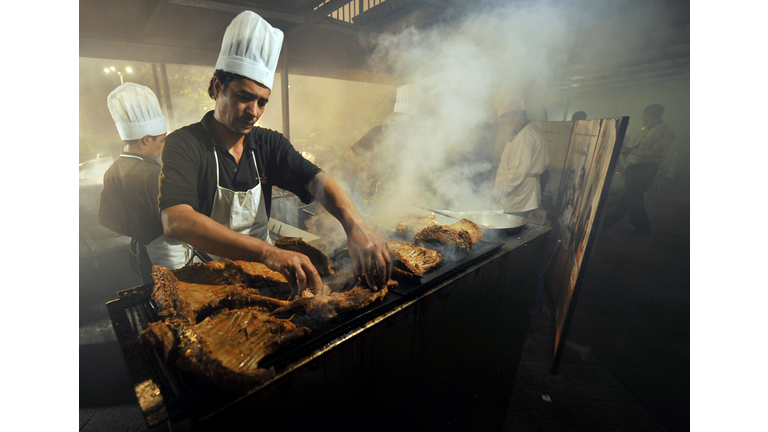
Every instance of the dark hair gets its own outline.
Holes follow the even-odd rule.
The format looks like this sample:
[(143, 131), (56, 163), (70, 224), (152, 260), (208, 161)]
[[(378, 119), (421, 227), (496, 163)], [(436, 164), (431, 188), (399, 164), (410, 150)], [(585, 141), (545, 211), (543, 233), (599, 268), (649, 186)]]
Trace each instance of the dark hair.
[(662, 116), (664, 111), (664, 107), (660, 104), (653, 104), (648, 106), (644, 109), (644, 113), (645, 113), (654, 118), (660, 119)]
[[(135, 145), (140, 143), (143, 138), (142, 136), (142, 138), (131, 140), (124, 140), (124, 145)], [(152, 138), (156, 140), (161, 134), (159, 135), (155, 135), (153, 136), (151, 135)]]
[(248, 79), (248, 78), (238, 74), (227, 72), (223, 70), (217, 69), (209, 82), (208, 93), (211, 98), (215, 100), (214, 94), (213, 85), (214, 78), (218, 78), (222, 86), (222, 91), (225, 91), (230, 82), (241, 79)]
[(586, 112), (582, 111), (578, 111), (573, 114), (571, 119), (572, 121), (579, 120), (585, 120), (587, 119), (587, 115)]

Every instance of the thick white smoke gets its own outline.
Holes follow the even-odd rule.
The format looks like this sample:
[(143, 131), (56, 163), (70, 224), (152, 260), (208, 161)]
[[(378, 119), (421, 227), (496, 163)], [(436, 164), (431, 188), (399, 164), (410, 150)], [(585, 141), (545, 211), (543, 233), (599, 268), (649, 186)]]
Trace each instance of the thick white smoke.
[(368, 211), (379, 216), (395, 216), (415, 206), (425, 206), (456, 210), (478, 210), (492, 207), (489, 197), (499, 153), (481, 154), (485, 151), (479, 138), (485, 127), (494, 134), (493, 123), (502, 112), (509, 109), (528, 109), (534, 120), (547, 120), (543, 105), (532, 106), (539, 98), (539, 92), (558, 82), (573, 63), (608, 62), (625, 52), (627, 39), (634, 45), (643, 44), (667, 27), (660, 8), (649, 2), (643, 8), (629, 7), (630, 2), (593, 2), (505, 2), (443, 18), (442, 22), (423, 29), (403, 27), (396, 32), (375, 36), (370, 42), (376, 47), (369, 60), (371, 69), (401, 76), (422, 88), (423, 96), (410, 123), (390, 128), (383, 140), (385, 149), (377, 151), (375, 162), (389, 177), (382, 197)]
[(406, 126), (395, 125), (382, 140), (388, 151), (379, 151), (375, 163), (385, 167), (389, 177), (384, 198), (377, 202), (376, 214), (394, 216), (412, 206), (425, 206), (457, 210), (481, 210), (490, 208), (489, 193), (491, 189), (497, 155), (488, 152), (481, 139), (485, 126), (491, 133), (498, 114), (496, 106), (523, 108), (523, 94), (528, 95), (552, 79), (552, 72), (562, 68), (571, 44), (567, 37), (569, 26), (565, 11), (544, 4), (527, 8), (511, 7), (491, 8), (460, 17), (448, 18), (445, 23), (423, 30), (410, 27), (393, 34), (381, 35), (374, 41), (376, 48), (370, 60), (372, 68), (405, 77), (423, 89), (423, 95), (410, 122)]

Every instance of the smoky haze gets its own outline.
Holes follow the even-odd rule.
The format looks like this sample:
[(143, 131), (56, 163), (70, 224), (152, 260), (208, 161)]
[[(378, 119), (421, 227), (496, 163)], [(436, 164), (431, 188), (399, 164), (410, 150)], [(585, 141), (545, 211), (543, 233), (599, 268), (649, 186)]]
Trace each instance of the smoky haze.
[(376, 152), (375, 163), (390, 176), (380, 198), (371, 203), (355, 202), (368, 213), (376, 214), (379, 220), (397, 217), (414, 206), (467, 211), (491, 208), (490, 193), (499, 153), (491, 153), (485, 158), (471, 157), (484, 151), (478, 137), (483, 130), (492, 130), (498, 115), (509, 109), (527, 109), (532, 120), (547, 121), (546, 108), (541, 104), (546, 88), (561, 84), (565, 69), (571, 64), (598, 63), (608, 65), (612, 60), (662, 34), (668, 26), (661, 3), (647, 2), (638, 7), (629, 2), (593, 2), (558, 4), (547, 2), (485, 3), (481, 10), (447, 17), (439, 24), (420, 30), (414, 25), (402, 25), (397, 31), (371, 37), (366, 42), (376, 47), (368, 61), (371, 69), (401, 76), (422, 88), (423, 95), (409, 124), (396, 124), (384, 133), (382, 141), (387, 149)]

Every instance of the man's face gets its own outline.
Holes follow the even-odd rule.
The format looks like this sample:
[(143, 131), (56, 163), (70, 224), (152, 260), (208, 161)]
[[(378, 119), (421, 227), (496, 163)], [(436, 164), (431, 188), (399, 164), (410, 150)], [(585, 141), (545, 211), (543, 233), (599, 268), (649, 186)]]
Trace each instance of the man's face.
[(149, 136), (148, 144), (148, 154), (152, 159), (156, 159), (160, 156), (162, 149), (164, 145), (167, 134), (163, 134), (155, 137)]
[(221, 123), (234, 133), (240, 135), (248, 134), (263, 114), (271, 92), (268, 88), (264, 87), (249, 79), (240, 79), (232, 81), (227, 85), (226, 90), (222, 91), (222, 86), (216, 77), (214, 79), (214, 94), (216, 98), (216, 103), (214, 115), (215, 119)]

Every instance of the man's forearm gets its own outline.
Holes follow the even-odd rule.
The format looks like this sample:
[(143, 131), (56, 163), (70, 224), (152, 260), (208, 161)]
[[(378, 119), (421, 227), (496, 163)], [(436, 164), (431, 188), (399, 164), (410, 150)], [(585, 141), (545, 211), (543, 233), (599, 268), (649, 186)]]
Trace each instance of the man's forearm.
[(222, 256), (232, 259), (237, 259), (249, 261), (264, 262), (265, 256), (271, 246), (259, 239), (238, 233), (202, 214), (197, 212), (190, 205), (178, 205), (162, 210), (161, 215), (165, 235), (178, 239), (204, 252)]

